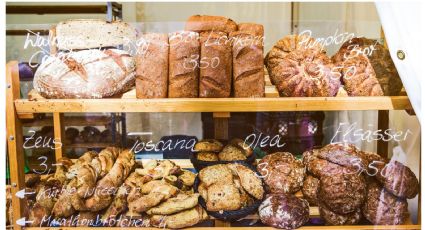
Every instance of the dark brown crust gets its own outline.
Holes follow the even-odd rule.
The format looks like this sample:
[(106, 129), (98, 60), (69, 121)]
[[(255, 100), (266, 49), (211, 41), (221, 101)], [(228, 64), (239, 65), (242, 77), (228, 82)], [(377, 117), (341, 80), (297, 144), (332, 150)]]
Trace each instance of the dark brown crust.
[(324, 176), (320, 178), (320, 185), (318, 193), (318, 199), (326, 205), (330, 209), (337, 213), (342, 214), (346, 214), (355, 211), (360, 208), (363, 203), (365, 199), (366, 193), (366, 183), (364, 177), (354, 174), (337, 174), (330, 176)]
[(302, 191), (303, 195), (304, 196), (302, 197), (308, 201), (310, 206), (314, 206), (318, 204), (317, 194), (320, 183), (320, 180), (317, 178), (310, 175), (307, 175), (303, 183)]
[(389, 50), (375, 40), (362, 37), (361, 38), (357, 37), (358, 38), (353, 38), (343, 44), (339, 50), (332, 58), (334, 63), (342, 63), (345, 59), (345, 57), (349, 56), (353, 49), (361, 50), (367, 52), (374, 51), (370, 54), (369, 52), (367, 57), (373, 68), (380, 85), (385, 96), (398, 96), (403, 86), (403, 85), (390, 55)]
[(357, 209), (356, 211), (346, 214), (339, 214), (332, 211), (325, 206), (327, 205), (320, 205), (319, 203), (319, 210), (321, 218), (324, 219), (327, 225), (353, 225), (358, 224), (361, 220), (362, 216), (361, 209)]
[(292, 193), (296, 192), (300, 190), (303, 184), (303, 180), (305, 175), (305, 168), (301, 161), (295, 159), (291, 153), (285, 152), (279, 152), (267, 155), (262, 159), (258, 162), (257, 170), (263, 177), (266, 184), (269, 190), (273, 193)]
[(320, 178), (324, 176), (330, 176), (340, 174), (357, 174), (359, 170), (345, 167), (335, 164), (323, 159), (318, 158), (317, 156), (320, 150), (310, 150), (312, 151), (307, 151), (303, 153), (303, 162), (305, 165), (308, 172), (314, 176), (318, 178)]
[(359, 170), (360, 173), (363, 168), (367, 167), (368, 162), (362, 156), (360, 152), (354, 145), (350, 144), (329, 144), (318, 151), (318, 157), (338, 165), (350, 168)]
[(367, 196), (366, 201), (363, 207), (362, 211), (365, 218), (371, 222), (376, 225), (398, 225), (403, 223), (408, 217), (408, 205), (406, 200), (397, 197), (388, 192), (377, 183), (370, 183), (368, 186)]
[(261, 222), (267, 225), (278, 228), (287, 229), (294, 229), (299, 227), (303, 225), (309, 221), (309, 208), (308, 203), (306, 200), (298, 198), (291, 194), (269, 194), (260, 206), (259, 209), (259, 214)]
[[(200, 66), (199, 96), (203, 98), (223, 98), (230, 97), (232, 76), (232, 56), (231, 45), (226, 34), (221, 32), (203, 32), (200, 34), (201, 44), (201, 59), (209, 63), (209, 66)], [(218, 58), (219, 62), (217, 66), (213, 65), (213, 60), (217, 60)]]
[(418, 180), (413, 172), (407, 167), (398, 161), (392, 160), (376, 175), (377, 180), (381, 182), (387, 191), (391, 192), (394, 195), (398, 197), (411, 199), (415, 197), (419, 192), (419, 184)]
[(198, 15), (193, 15), (188, 18), (185, 26), (185, 30), (198, 32), (211, 31), (218, 31), (228, 33), (232, 32), (237, 30), (237, 24), (232, 20), (228, 18), (220, 16)]
[[(168, 96), (171, 98), (194, 98), (198, 97), (199, 66), (200, 46), (198, 33), (186, 31), (181, 31), (169, 35), (169, 73)], [(192, 60), (197, 63), (191, 63)]]

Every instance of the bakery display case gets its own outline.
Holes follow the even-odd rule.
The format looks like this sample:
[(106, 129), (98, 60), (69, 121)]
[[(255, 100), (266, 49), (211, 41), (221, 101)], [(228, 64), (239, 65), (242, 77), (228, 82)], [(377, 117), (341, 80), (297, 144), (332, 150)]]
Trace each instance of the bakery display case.
[[(20, 60), (8, 60), (6, 67), (6, 115), (8, 165), (10, 180), (7, 185), (7, 224), (14, 229), (134, 228), (249, 229), (421, 229), (420, 156), (418, 119), (387, 46), (383, 29), (379, 26), (378, 37), (366, 37), (347, 26), (341, 33), (339, 22), (298, 20), (309, 6), (298, 3), (254, 3), (240, 5), (241, 9), (287, 7), (292, 15), (287, 21), (258, 20), (261, 15), (235, 20), (228, 16), (216, 16), (211, 8), (209, 13), (184, 15), (184, 21), (177, 22), (171, 17), (159, 22), (127, 22), (119, 20), (77, 19), (58, 21), (50, 25), (49, 36), (43, 38), (50, 46), (34, 71), (33, 84), (22, 96)], [(26, 155), (29, 129), (40, 125), (51, 126), (47, 135), (39, 130), (32, 146), (50, 147), (55, 155), (30, 160), (39, 167), (27, 171), (28, 160)], [(144, 9), (144, 16), (157, 7), (165, 12), (173, 7), (180, 7), (178, 3), (131, 3)], [(289, 26), (291, 32), (269, 29), (270, 25)], [(335, 29), (328, 42), (326, 36), (313, 38), (310, 33), (325, 34)], [(67, 148), (77, 148), (81, 150), (70, 153)], [(335, 42), (339, 34), (345, 38)], [(117, 122), (123, 127), (117, 132)], [(44, 143), (45, 136), (53, 140)]]

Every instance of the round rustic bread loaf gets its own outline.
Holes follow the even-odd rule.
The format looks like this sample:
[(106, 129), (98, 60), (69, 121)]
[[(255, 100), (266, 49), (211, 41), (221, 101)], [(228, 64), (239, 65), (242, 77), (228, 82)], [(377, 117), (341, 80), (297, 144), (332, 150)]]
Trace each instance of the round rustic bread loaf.
[(329, 144), (324, 147), (318, 151), (318, 157), (320, 158), (339, 165), (361, 171), (363, 168), (367, 167), (367, 160), (362, 157), (359, 150), (355, 146), (351, 144), (341, 143), (334, 144)]
[(383, 96), (384, 94), (371, 64), (369, 60), (366, 55), (362, 54), (358, 54), (341, 62), (336, 64), (336, 65), (341, 71), (342, 80), (344, 84), (346, 90), (349, 96)]
[(278, 152), (271, 154), (267, 155), (262, 159), (260, 161), (257, 167), (257, 169), (264, 178), (264, 180), (269, 190), (273, 193), (293, 193), (301, 189), (303, 183), (305, 172), (305, 168), (301, 161), (294, 158), (293, 154), (286, 152)]
[(345, 214), (339, 214), (332, 211), (325, 205), (321, 204), (319, 204), (319, 210), (321, 218), (324, 219), (327, 225), (354, 225), (359, 223), (362, 217), (361, 210), (360, 208), (356, 210), (353, 212)]
[(301, 96), (316, 97), (335, 96), (338, 91), (340, 85), (340, 81), (338, 73), (332, 71), (333, 65), (330, 59), (320, 45), (312, 38), (307, 36), (290, 35), (279, 40), (266, 56), (265, 62), (271, 81), (278, 89), (280, 96), (289, 97), (297, 97)]
[(330, 176), (340, 174), (353, 174), (357, 173), (357, 169), (346, 167), (341, 166), (337, 164), (335, 164), (326, 160), (318, 158), (318, 155), (320, 150), (311, 150), (303, 153), (303, 162), (306, 167), (307, 171), (314, 176), (318, 178), (320, 178), (323, 176)]
[(267, 225), (278, 228), (287, 229), (294, 229), (299, 227), (303, 225), (309, 221), (309, 206), (307, 201), (303, 199), (298, 198), (292, 194), (269, 194), (259, 207), (259, 214), (261, 222)]
[(408, 216), (408, 205), (406, 199), (399, 198), (393, 195), (377, 183), (376, 182), (368, 184), (367, 195), (365, 203), (362, 210), (363, 214), (367, 220), (371, 222), (376, 225), (396, 225), (401, 224), (405, 221)]
[(361, 38), (357, 37), (358, 38), (353, 38), (343, 44), (339, 50), (331, 59), (336, 63), (342, 63), (351, 53), (355, 53), (360, 50), (367, 54), (367, 57), (373, 68), (380, 85), (383, 91), (384, 95), (389, 96), (395, 96), (399, 94), (403, 86), (402, 82), (399, 76), (396, 68), (394, 64), (390, 55), (389, 50), (375, 40), (362, 37)]
[(320, 181), (319, 179), (313, 176), (309, 175), (307, 175), (303, 183), (302, 191), (303, 195), (303, 198), (307, 200), (311, 206), (313, 205), (317, 205), (318, 203), (317, 196), (317, 192), (319, 187)]
[(393, 160), (386, 164), (383, 168), (376, 176), (377, 180), (381, 182), (385, 188), (387, 190), (397, 197), (406, 198), (410, 199), (415, 197), (419, 191), (419, 184), (418, 180), (415, 175), (410, 169), (410, 168), (397, 161)]
[(126, 51), (114, 49), (101, 50), (96, 49), (90, 50), (73, 51), (66, 54), (62, 53), (55, 56), (50, 56), (40, 65), (35, 74), (34, 79), (34, 87), (43, 97), (50, 98), (99, 98), (110, 97), (123, 92), (127, 90), (134, 85), (135, 75), (135, 60)]
[(323, 176), (320, 179), (320, 184), (318, 192), (318, 199), (331, 210), (337, 213), (342, 214), (346, 214), (355, 211), (360, 208), (363, 203), (365, 199), (366, 193), (366, 183), (364, 177), (360, 175), (354, 174), (335, 174), (337, 175)]

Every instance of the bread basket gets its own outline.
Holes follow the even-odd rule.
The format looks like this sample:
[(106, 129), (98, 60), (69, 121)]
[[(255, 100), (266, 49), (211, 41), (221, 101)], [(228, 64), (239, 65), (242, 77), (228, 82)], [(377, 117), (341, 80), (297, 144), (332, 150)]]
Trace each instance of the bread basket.
[[(259, 200), (254, 198), (255, 199), (254, 203), (250, 206), (248, 206), (238, 210), (228, 211), (209, 211), (207, 210), (206, 201), (202, 196), (199, 196), (199, 198), (198, 202), (209, 215), (221, 220), (228, 221), (236, 221), (245, 217), (249, 215), (257, 212), (258, 208), (262, 202), (266, 193), (265, 192), (263, 198)], [(232, 162), (230, 163), (235, 163), (243, 165), (247, 167), (253, 171), (259, 176), (261, 175), (256, 171), (255, 167), (246, 163), (240, 162)], [(195, 179), (193, 187), (195, 193), (199, 192), (198, 191), (198, 187), (200, 183), (199, 174)], [(262, 179), (261, 179), (263, 187), (264, 189), (264, 183)], [(226, 164), (230, 164), (229, 162)]]

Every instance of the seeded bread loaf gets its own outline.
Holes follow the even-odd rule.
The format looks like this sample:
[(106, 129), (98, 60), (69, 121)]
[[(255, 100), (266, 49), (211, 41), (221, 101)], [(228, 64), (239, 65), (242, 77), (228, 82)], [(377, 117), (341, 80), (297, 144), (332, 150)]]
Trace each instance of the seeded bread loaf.
[(228, 18), (220, 16), (198, 15), (194, 15), (189, 17), (186, 23), (185, 30), (198, 32), (209, 31), (218, 31), (228, 33), (232, 32), (237, 30), (237, 24), (232, 20)]
[(110, 97), (123, 92), (127, 90), (134, 85), (135, 75), (135, 60), (125, 51), (115, 49), (101, 50), (94, 49), (90, 50), (75, 51), (67, 54), (59, 54), (47, 58), (40, 66), (37, 70), (34, 77), (34, 87), (43, 97), (50, 98), (99, 98)]
[(265, 85), (264, 79), (263, 48), (262, 39), (258, 39), (255, 35), (245, 32), (238, 31), (230, 33), (230, 36), (233, 42), (232, 52), (233, 60), (233, 83), (234, 97), (264, 97)]
[(199, 34), (194, 32), (185, 31), (182, 31), (169, 34), (169, 74), (168, 93), (168, 97), (173, 98), (193, 98), (198, 97), (199, 64), (200, 49)]
[(120, 21), (107, 22), (99, 19), (74, 19), (61, 22), (56, 25), (56, 45), (59, 50), (72, 50), (105, 47), (115, 47), (136, 40), (136, 29), (124, 22)]
[(169, 51), (167, 34), (150, 33), (142, 35), (138, 40), (138, 43), (136, 59), (136, 92), (137, 98), (167, 98), (168, 78), (168, 58)]
[(200, 80), (199, 89), (199, 97), (206, 98), (222, 98), (229, 97), (231, 93), (232, 69), (232, 52), (231, 43), (226, 41), (228, 38), (226, 34), (222, 32), (202, 32), (200, 36), (201, 42)]

